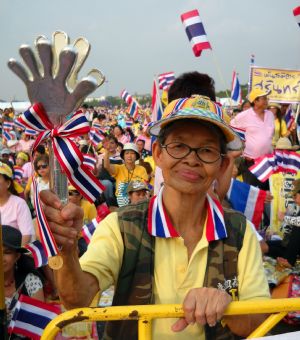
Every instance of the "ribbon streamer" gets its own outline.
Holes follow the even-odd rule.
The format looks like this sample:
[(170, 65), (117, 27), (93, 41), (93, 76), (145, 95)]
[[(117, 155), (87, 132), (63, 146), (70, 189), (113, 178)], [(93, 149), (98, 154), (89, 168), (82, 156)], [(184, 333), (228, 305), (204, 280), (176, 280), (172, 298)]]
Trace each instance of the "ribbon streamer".
[[(90, 128), (84, 114), (81, 113), (75, 114), (70, 120), (55, 128), (48, 118), (42, 104), (36, 103), (23, 113), (19, 120), (19, 122), (28, 128), (40, 132), (33, 146), (32, 153), (40, 143), (47, 138), (51, 138), (54, 153), (60, 165), (66, 174), (70, 182), (89, 202), (93, 203), (99, 196), (105, 188), (96, 177), (92, 174), (88, 168), (83, 162), (83, 156), (71, 138), (79, 136), (88, 133)], [(34, 197), (34, 203), (37, 214), (37, 219), (43, 245), (47, 256), (50, 257), (57, 255), (58, 249), (44, 214), (40, 200), (35, 179), (33, 175)]]

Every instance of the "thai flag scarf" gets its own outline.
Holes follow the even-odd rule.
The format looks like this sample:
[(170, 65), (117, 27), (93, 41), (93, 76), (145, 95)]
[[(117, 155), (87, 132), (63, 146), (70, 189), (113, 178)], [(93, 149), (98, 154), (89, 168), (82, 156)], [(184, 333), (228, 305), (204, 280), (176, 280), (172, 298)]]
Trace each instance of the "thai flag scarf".
[[(83, 163), (83, 155), (78, 149), (76, 145), (70, 138), (85, 134), (89, 132), (89, 125), (84, 115), (80, 113), (75, 115), (69, 120), (58, 127), (54, 127), (48, 118), (46, 113), (42, 105), (40, 103), (32, 105), (27, 111), (25, 111), (19, 119), (19, 122), (28, 128), (38, 131), (39, 134), (33, 146), (33, 151), (44, 140), (48, 138), (52, 138), (53, 151), (70, 182), (88, 201), (93, 202), (96, 200), (105, 188)], [(54, 256), (58, 253), (58, 249), (41, 207), (39, 196), (35, 179), (33, 175), (34, 197), (34, 201), (37, 214), (37, 220), (42, 242), (45, 250), (48, 257)]]
[[(152, 197), (149, 204), (148, 219), (148, 231), (152, 236), (165, 238), (176, 237), (180, 236), (175, 229), (170, 220), (167, 214), (162, 200), (163, 188), (159, 192), (157, 196)], [(216, 240), (223, 239), (227, 237), (227, 233), (224, 220), (222, 207), (219, 201), (207, 195), (205, 206), (207, 211), (206, 228), (206, 237), (208, 242)]]

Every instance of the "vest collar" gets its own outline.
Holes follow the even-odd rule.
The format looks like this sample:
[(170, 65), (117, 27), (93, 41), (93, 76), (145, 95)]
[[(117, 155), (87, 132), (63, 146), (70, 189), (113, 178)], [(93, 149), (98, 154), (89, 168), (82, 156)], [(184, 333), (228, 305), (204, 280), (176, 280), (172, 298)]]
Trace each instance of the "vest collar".
[[(148, 230), (149, 234), (155, 237), (168, 238), (172, 238), (180, 236), (172, 224), (163, 204), (162, 198), (163, 188), (161, 188), (157, 196), (152, 197), (149, 204), (148, 217)], [(205, 205), (207, 210), (206, 233), (206, 237), (208, 242), (226, 238), (227, 237), (227, 233), (224, 220), (224, 214), (223, 209), (219, 201), (207, 195)]]

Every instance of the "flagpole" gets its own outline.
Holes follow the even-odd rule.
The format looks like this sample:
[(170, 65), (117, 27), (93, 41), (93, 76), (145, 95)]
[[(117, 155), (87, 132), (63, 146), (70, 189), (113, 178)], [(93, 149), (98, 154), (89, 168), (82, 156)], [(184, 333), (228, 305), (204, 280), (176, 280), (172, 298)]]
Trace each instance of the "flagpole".
[(8, 339), (7, 328), (6, 305), (5, 304), (4, 280), (3, 261), (3, 251), (2, 230), (2, 226), (0, 222), (0, 265), (1, 263), (0, 270), (0, 340), (4, 340)]
[(212, 52), (213, 60), (215, 64), (216, 69), (220, 79), (223, 84), (225, 91), (226, 95), (229, 99), (230, 107), (232, 107), (232, 103), (231, 96), (228, 95), (228, 90), (227, 92), (225, 81), (221, 71), (221, 69), (218, 62), (217, 58), (214, 52), (213, 51), (214, 50), (211, 50)]

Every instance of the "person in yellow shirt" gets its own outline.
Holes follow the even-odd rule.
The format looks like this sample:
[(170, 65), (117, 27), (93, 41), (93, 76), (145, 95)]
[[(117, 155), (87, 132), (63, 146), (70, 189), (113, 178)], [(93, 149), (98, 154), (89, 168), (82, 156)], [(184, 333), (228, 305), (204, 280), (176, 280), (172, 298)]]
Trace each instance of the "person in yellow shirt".
[[(79, 261), (76, 257), (74, 242), (81, 218), (80, 212), (73, 206), (69, 205), (62, 208), (57, 197), (50, 193), (41, 196), (46, 207), (45, 211), (55, 238), (59, 244), (63, 246), (61, 253), (65, 265), (56, 272), (57, 283), (61, 298), (66, 308), (72, 308), (88, 305), (97, 291), (106, 289), (113, 283), (116, 287), (114, 304), (183, 303), (184, 317), (178, 320), (166, 319), (153, 322), (152, 339), (208, 339), (233, 338), (233, 333), (245, 338), (265, 317), (248, 315), (227, 317), (223, 318), (227, 325), (224, 329), (220, 322), (227, 307), (233, 299), (248, 300), (265, 299), (269, 298), (269, 291), (263, 268), (259, 246), (256, 237), (243, 216), (233, 212), (223, 212), (220, 203), (207, 193), (219, 174), (225, 171), (229, 164), (226, 154), (228, 144), (235, 141), (238, 147), (242, 146), (239, 138), (221, 118), (209, 110), (209, 99), (197, 95), (184, 100), (180, 99), (170, 103), (166, 108), (161, 120), (153, 123), (149, 130), (152, 135), (157, 136), (157, 141), (153, 145), (153, 156), (158, 166), (162, 169), (164, 184), (158, 195), (150, 200), (122, 208), (106, 217), (96, 229), (87, 251)], [(230, 255), (223, 250), (235, 234), (237, 226), (243, 226), (243, 234), (241, 247), (231, 247)], [(125, 338), (136, 339), (137, 335), (132, 328), (126, 330), (117, 326), (113, 331), (122, 330), (122, 334), (111, 338), (118, 339)], [(223, 273), (229, 265), (233, 271), (229, 276)], [(217, 266), (215, 260), (228, 259), (224, 267), (222, 260)], [(227, 214), (233, 214), (235, 222)]]
[(276, 103), (271, 103), (271, 101), (268, 105), (268, 109), (272, 112), (273, 112), (275, 119), (274, 123), (275, 125), (274, 133), (273, 137), (272, 142), (273, 147), (275, 147), (278, 140), (282, 137), (288, 137), (291, 133), (292, 132), (287, 129), (287, 126), (281, 112), (281, 108), (280, 104)]
[(127, 190), (128, 184), (132, 181), (138, 180), (139, 181), (148, 181), (148, 176), (146, 171), (144, 167), (134, 164), (140, 157), (137, 147), (134, 143), (126, 143), (124, 147), (119, 156), (124, 160), (124, 164), (119, 165), (115, 164), (111, 164), (109, 160), (110, 155), (108, 150), (105, 148), (104, 157), (104, 166), (107, 170), (116, 180), (116, 196), (119, 207), (127, 205), (129, 201)]

